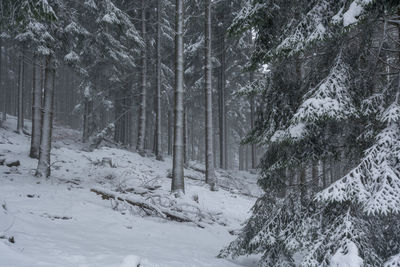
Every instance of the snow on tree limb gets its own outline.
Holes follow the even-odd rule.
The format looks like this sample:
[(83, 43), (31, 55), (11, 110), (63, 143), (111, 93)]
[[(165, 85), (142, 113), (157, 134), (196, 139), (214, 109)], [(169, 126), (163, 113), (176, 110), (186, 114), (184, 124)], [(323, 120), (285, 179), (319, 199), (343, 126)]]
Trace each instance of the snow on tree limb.
[(400, 142), (400, 134), (398, 125), (392, 123), (382, 131), (376, 138), (376, 143), (365, 152), (365, 157), (360, 161), (362, 162), (346, 175), (318, 194), (315, 198), (319, 201), (336, 202), (351, 201), (362, 204), (364, 211), (368, 214), (382, 214), (387, 215), (390, 213), (400, 213), (400, 195), (397, 193), (400, 192), (400, 173), (396, 162), (399, 162)]

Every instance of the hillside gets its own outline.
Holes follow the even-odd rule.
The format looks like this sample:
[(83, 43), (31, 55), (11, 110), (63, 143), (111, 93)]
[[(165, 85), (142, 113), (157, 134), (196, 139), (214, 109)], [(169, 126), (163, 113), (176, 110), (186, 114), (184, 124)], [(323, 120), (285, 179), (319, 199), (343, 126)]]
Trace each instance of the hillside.
[[(219, 250), (233, 240), (237, 231), (249, 215), (249, 211), (260, 192), (256, 185), (256, 176), (245, 172), (229, 172), (217, 171), (222, 185), (218, 192), (210, 192), (203, 182), (202, 165), (191, 163), (192, 168), (186, 169), (186, 195), (180, 199), (173, 199), (169, 193), (171, 179), (167, 177), (172, 166), (170, 157), (161, 163), (150, 157), (142, 157), (136, 153), (118, 149), (105, 147), (91, 152), (84, 151), (78, 141), (80, 133), (73, 130), (56, 127), (52, 154), (52, 176), (48, 179), (39, 179), (33, 176), (37, 161), (28, 157), (30, 137), (14, 133), (16, 119), (11, 117), (0, 131), (0, 160), (5, 159), (4, 165), (0, 165), (0, 249), (1, 266), (13, 267), (60, 266), (100, 267), (105, 266), (169, 266), (173, 267), (204, 266), (255, 266), (255, 259), (244, 258), (234, 262), (216, 258)], [(165, 210), (167, 209), (194, 222), (180, 222), (164, 218), (145, 208), (130, 205), (128, 202), (102, 198), (90, 190), (94, 189), (154, 205)], [(20, 160), (20, 166), (9, 167), (5, 165)]]

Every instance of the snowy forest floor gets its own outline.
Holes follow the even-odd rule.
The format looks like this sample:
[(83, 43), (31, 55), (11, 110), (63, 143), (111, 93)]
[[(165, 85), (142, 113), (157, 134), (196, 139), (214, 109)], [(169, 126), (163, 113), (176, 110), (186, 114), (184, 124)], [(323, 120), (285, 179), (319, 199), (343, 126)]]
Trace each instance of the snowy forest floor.
[[(0, 266), (15, 267), (58, 266), (103, 267), (135, 267), (166, 266), (175, 267), (208, 266), (212, 267), (255, 266), (257, 258), (243, 258), (233, 261), (215, 258), (219, 251), (235, 238), (234, 234), (250, 214), (249, 211), (261, 191), (256, 184), (256, 176), (246, 172), (229, 172), (217, 170), (217, 174), (221, 181), (221, 189), (217, 192), (210, 192), (203, 181), (204, 176), (201, 165), (185, 170), (186, 193), (183, 198), (174, 200), (169, 194), (171, 180), (168, 176), (172, 165), (170, 157), (160, 162), (151, 157), (142, 157), (136, 153), (114, 148), (103, 148), (90, 152), (83, 151), (79, 141), (80, 133), (74, 130), (57, 127), (54, 131), (54, 140), (52, 154), (52, 176), (47, 180), (34, 177), (37, 161), (28, 157), (30, 137), (14, 133), (16, 119), (11, 116), (0, 130), (0, 159), (6, 159), (6, 164), (18, 159), (22, 165), (15, 167), (0, 166)], [(169, 201), (176, 207), (184, 207), (188, 212), (192, 209), (192, 218), (198, 218), (198, 224), (177, 222), (154, 216), (147, 216), (144, 210), (121, 201), (105, 200), (91, 191), (92, 188), (118, 193), (128, 198), (132, 196), (151, 202), (154, 198), (161, 202)], [(112, 158), (113, 166), (102, 165), (101, 160), (106, 157)]]

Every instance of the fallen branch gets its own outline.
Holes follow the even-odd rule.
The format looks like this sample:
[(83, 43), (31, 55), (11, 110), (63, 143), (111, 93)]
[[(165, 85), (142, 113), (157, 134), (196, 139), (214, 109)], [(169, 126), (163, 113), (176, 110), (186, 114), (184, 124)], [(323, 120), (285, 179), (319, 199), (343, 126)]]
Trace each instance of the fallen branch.
[(189, 167), (189, 168), (195, 171), (199, 172), (203, 174), (205, 174), (205, 170), (201, 168), (194, 165), (190, 166)]
[(170, 210), (166, 208), (158, 207), (149, 202), (136, 198), (129, 197), (117, 194), (111, 191), (106, 190), (102, 189), (92, 189), (90, 190), (103, 198), (101, 199), (107, 199), (105, 200), (111, 199), (127, 203), (133, 206), (141, 207), (149, 216), (153, 214), (164, 219), (169, 219), (173, 221), (182, 222), (186, 222), (193, 223), (200, 228), (204, 228), (204, 226), (193, 220), (177, 212)]

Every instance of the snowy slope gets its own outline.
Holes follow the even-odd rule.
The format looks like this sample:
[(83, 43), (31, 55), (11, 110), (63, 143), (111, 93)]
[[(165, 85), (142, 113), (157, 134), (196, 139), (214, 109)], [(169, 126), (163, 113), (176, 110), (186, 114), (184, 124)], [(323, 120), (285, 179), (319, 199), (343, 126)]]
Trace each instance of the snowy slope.
[[(168, 196), (171, 179), (167, 178), (171, 167), (170, 158), (161, 163), (152, 158), (144, 158), (133, 152), (111, 148), (102, 148), (93, 152), (85, 152), (80, 149), (79, 133), (72, 130), (59, 128), (55, 129), (55, 142), (52, 152), (52, 177), (47, 180), (35, 178), (33, 174), (37, 161), (29, 158), (29, 137), (17, 135), (12, 130), (15, 126), (15, 120), (11, 117), (7, 122), (4, 129), (0, 129), (0, 158), (6, 158), (7, 162), (18, 159), (22, 164), (17, 168), (0, 165), (0, 238), (0, 266), (14, 267), (51, 266), (91, 266), (95, 267), (110, 266), (160, 266), (182, 267), (199, 266), (256, 266), (255, 259), (239, 259), (236, 263), (216, 258), (217, 252), (235, 238), (229, 232), (238, 229), (249, 215), (249, 211), (256, 198), (247, 195), (256, 195), (260, 192), (255, 184), (256, 176), (243, 172), (239, 174), (219, 172), (225, 189), (214, 192), (210, 192), (201, 180), (202, 173), (191, 169), (186, 172), (191, 179), (186, 179), (186, 194), (184, 198), (177, 200), (178, 204), (193, 207), (215, 217), (215, 222), (203, 222), (204, 228), (198, 227), (194, 224), (169, 221), (161, 218), (145, 216), (142, 211), (104, 199), (89, 191), (93, 187), (111, 190), (134, 188), (139, 189), (154, 188), (157, 195)], [(99, 164), (104, 157), (111, 157), (114, 166), (103, 166)], [(11, 243), (6, 239), (14, 237), (15, 243)], [(246, 192), (242, 194), (243, 187)]]

